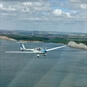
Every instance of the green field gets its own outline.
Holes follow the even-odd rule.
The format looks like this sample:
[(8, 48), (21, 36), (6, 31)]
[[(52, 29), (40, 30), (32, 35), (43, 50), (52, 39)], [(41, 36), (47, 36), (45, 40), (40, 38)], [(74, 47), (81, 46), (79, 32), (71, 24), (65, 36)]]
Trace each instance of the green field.
[(87, 45), (87, 39), (83, 38), (66, 38), (52, 37), (41, 37), (29, 36), (25, 36), (21, 35), (23, 36), (19, 35), (5, 35), (8, 36), (10, 38), (17, 39), (15, 40), (21, 41), (19, 40), (30, 41), (38, 41), (45, 42), (49, 43), (47, 42), (60, 43), (66, 44), (70, 41), (74, 41), (78, 43), (83, 43)]

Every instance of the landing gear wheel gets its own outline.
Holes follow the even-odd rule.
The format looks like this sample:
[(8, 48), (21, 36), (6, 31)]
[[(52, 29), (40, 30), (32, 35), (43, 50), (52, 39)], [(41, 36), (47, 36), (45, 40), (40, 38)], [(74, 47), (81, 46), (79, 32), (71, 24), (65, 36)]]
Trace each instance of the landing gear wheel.
[(37, 58), (38, 57), (41, 55), (37, 54)]
[(44, 54), (45, 57), (47, 54)]

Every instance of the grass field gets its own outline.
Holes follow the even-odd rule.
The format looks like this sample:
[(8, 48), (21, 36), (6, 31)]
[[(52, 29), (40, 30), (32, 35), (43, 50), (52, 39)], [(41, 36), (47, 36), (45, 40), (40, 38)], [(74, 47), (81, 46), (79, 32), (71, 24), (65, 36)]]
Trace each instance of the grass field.
[(19, 41), (19, 40), (30, 41), (40, 41), (45, 42), (49, 43), (47, 42), (60, 43), (66, 44), (70, 41), (74, 41), (78, 43), (85, 43), (83, 44), (87, 45), (87, 39), (83, 38), (66, 38), (52, 37), (38, 37), (32, 36), (28, 36), (14, 35), (5, 35), (8, 36), (10, 38), (11, 38), (15, 39)]

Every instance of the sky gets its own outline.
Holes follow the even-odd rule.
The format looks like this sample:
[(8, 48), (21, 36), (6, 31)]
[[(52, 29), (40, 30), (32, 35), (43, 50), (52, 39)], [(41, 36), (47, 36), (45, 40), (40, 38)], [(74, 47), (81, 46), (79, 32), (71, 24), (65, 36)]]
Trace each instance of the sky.
[(0, 0), (0, 29), (7, 30), (29, 30), (50, 31), (67, 32), (74, 32), (87, 33), (87, 0)]

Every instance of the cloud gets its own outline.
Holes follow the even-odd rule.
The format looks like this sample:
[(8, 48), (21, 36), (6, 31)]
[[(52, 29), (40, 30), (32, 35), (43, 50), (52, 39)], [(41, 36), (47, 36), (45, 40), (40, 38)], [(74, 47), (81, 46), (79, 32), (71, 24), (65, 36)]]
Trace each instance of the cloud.
[(29, 2), (27, 1), (32, 2), (37, 2), (44, 1), (48, 1), (46, 0), (0, 0), (0, 1), (5, 2)]
[(71, 17), (71, 16), (69, 12), (65, 12), (65, 14), (68, 16), (66, 17)]
[[(84, 22), (87, 17), (86, 15), (87, 15), (86, 11), (87, 9), (87, 3), (86, 3), (87, 1), (85, 0), (0, 0), (0, 10), (1, 14), (0, 15), (3, 15), (3, 18), (5, 19), (6, 18), (8, 18), (8, 20), (11, 16), (12, 20), (21, 21), (30, 21), (39, 23), (42, 22), (40, 23), (44, 22), (49, 23), (56, 25), (54, 24), (59, 23), (63, 22), (61, 23), (68, 25), (66, 24), (73, 23), (70, 25), (76, 24), (74, 23), (78, 23), (78, 25)], [(15, 18), (14, 20), (14, 16), (16, 16)], [(6, 17), (4, 18), (4, 16)], [(12, 17), (13, 15), (13, 19)]]
[(36, 21), (49, 21), (49, 19), (45, 17), (32, 17), (28, 18), (21, 18), (21, 20), (25, 20)]
[[(44, 17), (50, 20), (58, 20), (59, 16), (62, 20), (62, 18), (77, 18), (75, 19), (79, 18), (83, 17), (81, 18), (86, 18), (86, 15), (84, 15), (85, 10), (84, 12), (83, 9), (84, 11), (87, 7), (86, 8), (86, 4), (82, 3), (77, 4), (77, 2), (73, 0), (69, 0), (70, 2), (66, 2), (69, 4), (58, 2), (56, 3), (62, 3), (59, 5), (55, 7), (57, 8), (53, 9), (53, 6), (55, 6), (55, 4), (52, 4), (52, 3), (41, 0), (42, 1), (36, 0), (36, 1), (34, 0), (32, 1), (16, 2), (10, 3), (12, 2), (4, 2), (0, 3), (0, 11), (1, 9), (3, 14), (3, 11), (7, 11), (4, 13), (8, 12), (7, 13), (10, 14), (9, 12), (13, 12), (11, 13), (14, 14), (18, 15), (19, 18), (24, 17), (24, 19), (28, 19), (28, 20), (30, 19), (31, 21), (30, 16), (34, 21), (34, 17), (36, 21), (37, 18), (41, 18), (39, 20), (43, 19), (44, 22), (43, 16)], [(74, 5), (72, 2), (75, 2)], [(65, 9), (67, 8), (68, 10)], [(82, 10), (83, 12), (81, 12)], [(67, 5), (69, 6), (66, 6)], [(64, 7), (65, 6), (67, 7)]]
[(27, 7), (33, 10), (33, 11), (37, 10), (35, 11), (46, 11), (50, 9), (50, 8), (48, 3), (40, 2), (23, 2), (24, 7)]
[(9, 11), (16, 11), (16, 8), (13, 6), (9, 5), (5, 6), (5, 4), (0, 3), (0, 10)]
[(1, 13), (2, 16), (17, 16), (17, 14), (13, 14), (7, 13)]
[(81, 4), (80, 7), (85, 10), (87, 10), (87, 4)]
[(40, 2), (31, 2), (27, 1), (29, 2), (19, 2), (15, 3), (14, 2), (12, 3), (8, 3), (10, 2), (6, 3), (5, 1), (3, 5), (1, 2), (0, 7), (1, 10), (10, 11), (16, 11), (29, 12), (27, 11), (31, 12), (30, 11), (36, 12), (34, 11), (46, 11), (50, 10), (50, 7), (48, 3)]
[(3, 4), (0, 3), (0, 9), (4, 8), (3, 7)]
[(67, 18), (71, 17), (70, 13), (69, 12), (65, 12), (60, 9), (56, 9), (52, 12), (55, 16), (64, 17), (69, 17)]
[(31, 2), (23, 2), (23, 5), (26, 6), (32, 6), (34, 4)]
[[(69, 5), (70, 3), (69, 7), (79, 10), (83, 10), (87, 9), (87, 0), (68, 0), (70, 1)], [(70, 5), (71, 5), (71, 6), (70, 7)]]
[(82, 3), (87, 3), (87, 0), (68, 0), (71, 2)]
[(57, 16), (61, 16), (63, 13), (63, 11), (59, 9), (55, 9), (53, 12), (53, 14)]

